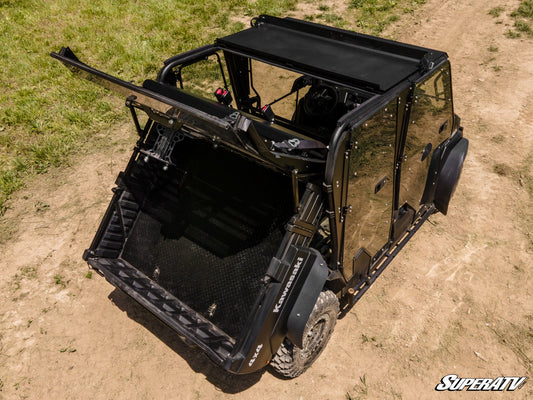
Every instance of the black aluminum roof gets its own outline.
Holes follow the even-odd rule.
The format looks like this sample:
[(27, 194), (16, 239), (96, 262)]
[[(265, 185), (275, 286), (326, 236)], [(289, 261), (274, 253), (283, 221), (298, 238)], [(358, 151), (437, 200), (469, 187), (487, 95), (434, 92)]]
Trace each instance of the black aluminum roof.
[(424, 72), (448, 57), (446, 53), (352, 32), (288, 18), (283, 19), (262, 15), (252, 20), (252, 27), (217, 40), (216, 44), (227, 50), (320, 77), (379, 92), (385, 92), (400, 82), (415, 74)]

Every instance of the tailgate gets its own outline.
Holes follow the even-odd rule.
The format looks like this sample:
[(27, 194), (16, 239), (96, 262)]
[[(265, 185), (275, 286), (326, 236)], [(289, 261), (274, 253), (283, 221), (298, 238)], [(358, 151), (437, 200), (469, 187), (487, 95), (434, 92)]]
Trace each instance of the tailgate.
[(200, 347), (216, 362), (228, 368), (225, 364), (233, 361), (230, 356), (236, 342), (208, 320), (204, 318), (125, 261), (120, 259), (88, 258), (88, 263), (94, 268), (102, 273), (109, 282), (126, 293), (142, 305), (191, 343)]

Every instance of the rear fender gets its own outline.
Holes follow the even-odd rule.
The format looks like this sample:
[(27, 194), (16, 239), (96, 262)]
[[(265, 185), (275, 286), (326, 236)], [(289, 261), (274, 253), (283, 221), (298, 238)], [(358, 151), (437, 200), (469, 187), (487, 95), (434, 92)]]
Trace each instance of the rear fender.
[(437, 209), (446, 216), (449, 204), (449, 203), (454, 193), (461, 174), (465, 158), (468, 151), (468, 140), (462, 137), (458, 142), (448, 153), (446, 158), (443, 162), (442, 166), (438, 175), (435, 192), (434, 203)]
[(317, 300), (323, 288), (328, 276), (328, 270), (325, 262), (319, 252), (313, 249), (308, 250), (315, 252), (315, 258), (307, 276), (299, 293), (287, 319), (287, 338), (295, 345), (301, 348), (303, 345), (303, 337), (306, 324)]
[(459, 128), (454, 135), (437, 147), (434, 152), (430, 165), (425, 189), (422, 197), (421, 204), (427, 204), (434, 203), (437, 210), (446, 215), (451, 198), (456, 188), (468, 150), (468, 140), (463, 137), (462, 128)]
[(254, 340), (246, 348), (244, 361), (237, 372), (242, 373), (251, 373), (267, 365), (285, 338), (289, 337), (295, 344), (301, 343), (305, 326), (318, 297), (326, 282), (329, 272), (327, 265), (318, 251), (310, 248), (291, 245), (282, 259), (274, 258), (266, 274), (270, 282), (258, 314), (254, 318), (254, 332), (250, 332), (250, 338)]

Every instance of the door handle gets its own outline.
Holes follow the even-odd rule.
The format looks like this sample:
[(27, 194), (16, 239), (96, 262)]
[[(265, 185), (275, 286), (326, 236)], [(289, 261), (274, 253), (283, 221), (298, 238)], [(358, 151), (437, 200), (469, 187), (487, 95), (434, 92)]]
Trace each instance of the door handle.
[(383, 178), (375, 185), (374, 194), (377, 194), (385, 185), (388, 179), (389, 178), (385, 176), (384, 178)]
[(428, 143), (425, 147), (423, 151), (421, 161), (424, 161), (430, 153), (432, 149), (432, 144), (430, 143)]

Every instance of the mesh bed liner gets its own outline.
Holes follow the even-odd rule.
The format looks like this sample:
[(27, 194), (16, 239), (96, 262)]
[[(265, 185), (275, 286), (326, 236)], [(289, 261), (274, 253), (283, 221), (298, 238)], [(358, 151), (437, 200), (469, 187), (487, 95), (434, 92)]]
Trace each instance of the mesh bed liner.
[[(160, 223), (144, 213), (139, 216), (123, 252), (122, 257), (190, 307), (208, 319), (232, 337), (237, 337), (243, 327), (261, 286), (260, 280), (263, 276), (271, 259), (275, 254), (282, 239), (281, 230), (274, 230), (263, 240), (254, 246), (225, 257), (219, 257), (183, 235), (179, 239), (167, 238), (160, 234)], [(148, 243), (146, 237), (152, 237), (152, 243)]]
[[(139, 205), (136, 219), (128, 234), (119, 257), (137, 269), (232, 337), (237, 338), (242, 330), (262, 285), (261, 280), (283, 239), (285, 224), (293, 213), (289, 178), (263, 168), (231, 153), (214, 149), (200, 142), (180, 144), (181, 154), (174, 155), (181, 165), (166, 172), (140, 160), (126, 181), (127, 189), (122, 197), (130, 203), (134, 198)], [(198, 163), (197, 153), (202, 151), (202, 159), (211, 161)]]

